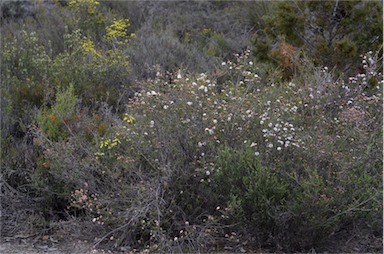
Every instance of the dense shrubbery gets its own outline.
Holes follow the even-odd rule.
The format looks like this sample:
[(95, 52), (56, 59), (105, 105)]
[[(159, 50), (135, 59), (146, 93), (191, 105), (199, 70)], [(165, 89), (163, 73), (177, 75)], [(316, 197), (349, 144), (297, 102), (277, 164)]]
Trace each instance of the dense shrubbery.
[[(317, 58), (318, 50), (312, 51), (303, 46), (301, 56), (296, 55), (299, 45), (300, 33), (286, 32), (288, 21), (279, 14), (295, 9), (291, 3), (273, 5), (218, 2), (196, 4), (196, 13), (203, 18), (194, 22), (193, 12), (166, 17), (170, 5), (157, 3), (132, 15), (132, 28), (129, 18), (118, 15), (121, 7), (142, 6), (137, 2), (125, 4), (75, 0), (52, 8), (61, 14), (65, 27), (56, 34), (65, 41), (58, 46), (44, 40), (45, 29), (34, 32), (32, 23), (2, 37), (1, 102), (2, 133), (1, 138), (2, 169), (1, 178), (4, 225), (2, 233), (16, 234), (20, 231), (39, 231), (58, 230), (59, 220), (75, 221), (80, 224), (66, 233), (85, 228), (96, 244), (112, 249), (126, 251), (136, 249), (157, 252), (253, 251), (259, 248), (286, 252), (315, 250), (321, 251), (330, 236), (344, 230), (359, 229), (377, 237), (382, 236), (382, 62), (380, 50), (362, 55), (360, 72), (348, 78), (340, 78), (340, 66), (332, 69), (322, 65), (323, 59)], [(281, 18), (274, 31), (289, 37), (271, 55), (281, 68), (277, 68), (266, 56), (254, 60), (250, 49), (239, 50), (252, 39), (243, 34), (239, 43), (234, 42), (241, 32), (237, 27), (260, 26), (274, 16)], [(225, 15), (233, 18), (245, 7), (256, 12), (237, 20), (234, 30), (219, 21)], [(53, 18), (40, 7), (34, 17)], [(141, 16), (156, 8), (157, 14), (143, 21)], [(322, 6), (319, 2), (313, 6), (300, 3), (313, 12)], [(28, 221), (32, 228), (22, 227), (19, 220)], [(355, 65), (353, 54), (345, 64)], [(277, 39), (266, 31), (266, 40)], [(9, 28), (18, 25), (11, 22), (2, 24)], [(178, 8), (195, 6), (181, 2)], [(19, 199), (32, 208), (20, 207)], [(269, 10), (275, 10), (270, 17), (264, 17)], [(171, 73), (176, 67), (184, 67), (177, 73)], [(365, 251), (379, 251), (368, 246)], [(19, 209), (13, 217), (11, 209)], [(204, 8), (213, 12), (204, 15)]]
[[(372, 50), (382, 50), (382, 36), (383, 30), (381, 25), (382, 15), (382, 3), (378, 1), (365, 2), (361, 1), (352, 2), (342, 1), (329, 1), (325, 3), (313, 1), (309, 2), (286, 2), (274, 4), (270, 11), (262, 13), (263, 8), (258, 7), (266, 3), (255, 4), (258, 9), (250, 14), (256, 16), (252, 13), (261, 13), (253, 22), (259, 29), (255, 34), (254, 40), (255, 48), (255, 55), (262, 59), (269, 59), (285, 70), (287, 79), (291, 77), (293, 72), (300, 71), (295, 65), (302, 49), (318, 65), (327, 66), (331, 68), (337, 67), (338, 75), (346, 75), (355, 74), (358, 65), (359, 54)], [(364, 34), (358, 31), (365, 31)]]

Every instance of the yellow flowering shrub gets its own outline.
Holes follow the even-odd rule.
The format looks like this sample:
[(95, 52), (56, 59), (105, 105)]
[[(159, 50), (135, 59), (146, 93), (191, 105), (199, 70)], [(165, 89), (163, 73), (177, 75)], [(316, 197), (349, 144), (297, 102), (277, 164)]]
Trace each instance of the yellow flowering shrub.
[(92, 15), (96, 13), (97, 9), (97, 5), (98, 5), (101, 3), (95, 0), (73, 0), (68, 3), (68, 6), (72, 8), (76, 11), (80, 11), (85, 9), (88, 13), (88, 14)]
[(101, 57), (101, 54), (95, 49), (94, 42), (92, 40), (88, 39), (84, 39), (82, 43), (82, 47), (85, 52), (90, 53), (99, 57)]
[(135, 33), (128, 34), (128, 28), (130, 27), (130, 23), (129, 19), (114, 19), (112, 24), (111, 25), (106, 27), (106, 40), (109, 42), (115, 41), (119, 44), (125, 44), (129, 42), (129, 39), (135, 37)]
[(119, 138), (119, 133), (116, 133), (116, 136), (112, 138), (103, 138), (100, 143), (100, 145), (99, 147), (101, 151), (99, 152), (95, 152), (95, 158), (98, 159), (101, 157), (106, 155), (106, 153), (104, 152), (110, 151), (114, 149), (119, 145), (121, 144), (121, 142)]

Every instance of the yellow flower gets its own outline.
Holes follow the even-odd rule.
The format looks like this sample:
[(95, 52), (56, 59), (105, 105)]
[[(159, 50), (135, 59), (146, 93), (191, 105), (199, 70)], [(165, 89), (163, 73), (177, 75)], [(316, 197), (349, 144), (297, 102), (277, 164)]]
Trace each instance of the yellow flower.
[(132, 116), (127, 114), (126, 112), (124, 119), (123, 117), (123, 121), (127, 122), (129, 124), (133, 124), (136, 119)]
[(94, 46), (93, 40), (92, 42), (90, 39), (84, 39), (82, 43), (82, 47), (85, 52), (88, 52), (93, 54), (99, 57), (101, 57), (101, 54), (97, 52)]
[(129, 35), (127, 32), (128, 28), (130, 27), (130, 23), (129, 19), (114, 19), (112, 24), (111, 25), (106, 27), (106, 40), (111, 43), (114, 39), (118, 44), (125, 44), (129, 42), (129, 38), (131, 38), (135, 37), (135, 34), (133, 33)]

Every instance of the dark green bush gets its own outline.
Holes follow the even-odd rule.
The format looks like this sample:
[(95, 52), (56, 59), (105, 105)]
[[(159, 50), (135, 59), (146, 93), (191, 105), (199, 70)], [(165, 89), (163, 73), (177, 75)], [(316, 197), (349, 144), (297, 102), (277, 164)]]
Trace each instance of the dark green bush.
[[(359, 52), (366, 52), (370, 50), (380, 50), (382, 43), (382, 38), (378, 35), (382, 34), (382, 18), (380, 13), (383, 7), (381, 2), (365, 2), (361, 1), (349, 2), (330, 1), (326, 2), (280, 2), (272, 4), (274, 10), (261, 17), (255, 37), (255, 54), (262, 59), (269, 59), (280, 67), (287, 68), (282, 63), (271, 54), (273, 47), (269, 47), (269, 50), (265, 50), (270, 45), (277, 45), (281, 43), (288, 43), (296, 48), (301, 49), (318, 65), (328, 66), (330, 68), (336, 67), (342, 72), (354, 75), (359, 65)], [(365, 17), (369, 17), (370, 22), (365, 21)], [(366, 33), (360, 33), (363, 29)]]
[(278, 173), (262, 165), (260, 157), (255, 155), (253, 151), (249, 149), (243, 151), (241, 150), (226, 149), (220, 152), (216, 164), (217, 169), (214, 175), (214, 182), (217, 187), (216, 194), (221, 196), (222, 204), (227, 206), (230, 210), (229, 214), (233, 213), (232, 221), (236, 222), (241, 221), (243, 226), (253, 228), (256, 235), (266, 236), (276, 227), (274, 218), (279, 214), (281, 208), (284, 207), (288, 193), (288, 187), (282, 178)]

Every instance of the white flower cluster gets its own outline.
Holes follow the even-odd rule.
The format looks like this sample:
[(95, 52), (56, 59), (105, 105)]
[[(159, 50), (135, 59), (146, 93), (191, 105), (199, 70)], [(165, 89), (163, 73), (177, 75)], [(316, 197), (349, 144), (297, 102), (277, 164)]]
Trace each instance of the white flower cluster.
[(281, 150), (282, 148), (286, 148), (292, 146), (299, 147), (303, 147), (304, 143), (301, 139), (296, 139), (296, 133), (298, 129), (294, 127), (294, 125), (290, 123), (281, 121), (274, 123), (270, 122), (262, 129), (264, 141), (271, 150), (275, 145), (277, 150)]
[[(271, 101), (267, 101), (265, 104), (267, 107), (263, 114), (259, 116), (260, 121), (259, 123), (263, 126), (262, 131), (265, 144), (267, 148), (272, 149), (276, 148), (279, 152), (283, 148), (287, 148), (292, 146), (299, 147), (304, 147), (304, 142), (300, 139), (296, 139), (296, 133), (303, 129), (300, 127), (296, 127), (291, 123), (284, 121), (280, 119), (282, 113), (295, 114), (298, 108), (298, 107), (289, 103), (283, 103), (278, 99), (274, 102), (276, 102), (277, 106), (272, 108)], [(274, 115), (274, 118), (273, 118), (269, 115)]]
[(251, 52), (248, 48), (243, 54), (235, 54), (237, 61), (233, 62), (229, 60), (227, 62), (223, 62), (222, 65), (226, 71), (230, 72), (233, 79), (227, 80), (233, 85), (238, 86), (238, 85), (246, 87), (251, 84), (260, 83), (261, 79), (258, 74), (254, 72), (255, 67), (253, 62), (248, 60)]

